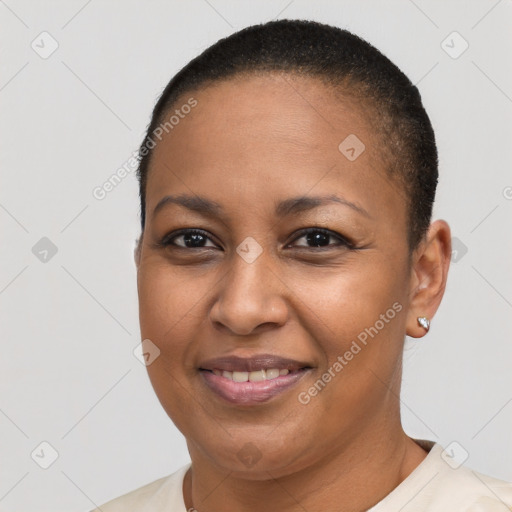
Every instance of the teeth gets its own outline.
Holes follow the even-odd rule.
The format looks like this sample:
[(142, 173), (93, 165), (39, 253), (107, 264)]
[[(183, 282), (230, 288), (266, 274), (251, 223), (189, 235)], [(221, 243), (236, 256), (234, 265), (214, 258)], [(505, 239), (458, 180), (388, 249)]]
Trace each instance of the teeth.
[(280, 374), (280, 373), (279, 369), (268, 369), (266, 372), (267, 379), (273, 379), (279, 376)]
[(242, 372), (237, 371), (233, 371), (235, 372), (232, 372), (232, 380), (236, 382), (244, 382), (248, 381), (249, 377), (249, 373), (248, 372), (240, 371)]
[(267, 372), (267, 376), (265, 370), (261, 370), (257, 371), (253, 371), (249, 373), (249, 381), (253, 382), (257, 382), (265, 380), (269, 378)]
[(265, 370), (263, 369), (255, 371), (250, 372), (242, 371), (222, 371), (218, 369), (214, 369), (213, 373), (218, 376), (222, 376), (231, 380), (235, 382), (258, 382), (266, 380), (271, 380), (281, 376), (287, 375), (290, 371), (287, 369), (269, 369)]

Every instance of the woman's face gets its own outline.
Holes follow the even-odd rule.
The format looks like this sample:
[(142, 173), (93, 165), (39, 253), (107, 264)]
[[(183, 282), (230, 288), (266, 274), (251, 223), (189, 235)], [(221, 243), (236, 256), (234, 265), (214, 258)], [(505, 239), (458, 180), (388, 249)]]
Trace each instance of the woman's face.
[[(360, 104), (335, 96), (317, 80), (269, 74), (221, 82), (185, 96), (173, 107), (181, 111), (180, 121), (159, 142), (152, 157), (146, 195), (146, 226), (137, 256), (141, 334), (161, 351), (148, 368), (150, 379), (163, 408), (186, 437), (193, 460), (205, 460), (215, 467), (261, 479), (270, 470), (275, 477), (302, 469), (351, 446), (378, 439), (399, 426), (399, 394), (402, 346), (409, 304), (410, 273), (406, 209), (401, 188), (388, 178), (381, 156), (381, 142), (371, 123), (371, 114)], [(198, 103), (186, 116), (180, 108), (192, 96)], [(201, 230), (199, 234), (183, 232), (189, 229)]]

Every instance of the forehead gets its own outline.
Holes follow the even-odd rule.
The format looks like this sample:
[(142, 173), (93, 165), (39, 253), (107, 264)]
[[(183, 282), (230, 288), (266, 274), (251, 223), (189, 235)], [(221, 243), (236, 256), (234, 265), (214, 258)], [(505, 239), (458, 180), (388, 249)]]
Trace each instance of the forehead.
[[(155, 205), (164, 189), (171, 193), (177, 190), (213, 196), (217, 199), (227, 199), (230, 191), (237, 191), (239, 201), (242, 190), (251, 189), (253, 200), (262, 201), (271, 194), (278, 195), (291, 190), (297, 195), (305, 194), (314, 187), (324, 193), (340, 186), (351, 195), (365, 189), (366, 200), (378, 204), (387, 193), (396, 193), (395, 187), (389, 187), (389, 180), (382, 160), (380, 135), (371, 124), (371, 111), (352, 96), (336, 92), (317, 79), (281, 73), (267, 73), (260, 75), (244, 76), (216, 83), (184, 95), (176, 101), (164, 121), (178, 110), (181, 118), (154, 148), (147, 189), (148, 210)], [(192, 98), (198, 103), (193, 109), (180, 109)], [(185, 183), (193, 190), (186, 190)]]
[(357, 134), (368, 142), (368, 153), (374, 151), (379, 134), (373, 130), (372, 123), (373, 117), (370, 108), (350, 93), (326, 85), (320, 79), (281, 72), (268, 72), (239, 76), (209, 85), (182, 97), (176, 101), (171, 114), (193, 95), (199, 105), (188, 116), (188, 121), (173, 129), (173, 135), (193, 136), (187, 141), (199, 143), (205, 151), (209, 140), (215, 137), (215, 143), (225, 143), (233, 153), (235, 146), (234, 141), (244, 141), (244, 147), (268, 144), (268, 150), (272, 150), (276, 144), (293, 144), (296, 150), (323, 149), (337, 149), (342, 135)]

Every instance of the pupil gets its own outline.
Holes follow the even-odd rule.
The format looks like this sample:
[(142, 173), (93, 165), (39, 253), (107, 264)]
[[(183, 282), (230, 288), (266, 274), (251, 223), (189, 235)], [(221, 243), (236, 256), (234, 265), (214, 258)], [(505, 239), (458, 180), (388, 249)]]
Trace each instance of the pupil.
[[(329, 235), (319, 232), (315, 232), (313, 233), (308, 233), (306, 236), (308, 243), (312, 243), (315, 246), (321, 246), (328, 245), (329, 239)], [(321, 243), (324, 242), (326, 243)]]
[(184, 235), (184, 242), (188, 247), (190, 242), (192, 247), (201, 247), (204, 242), (203, 237), (203, 235), (195, 233), (191, 233), (193, 234), (188, 234)]

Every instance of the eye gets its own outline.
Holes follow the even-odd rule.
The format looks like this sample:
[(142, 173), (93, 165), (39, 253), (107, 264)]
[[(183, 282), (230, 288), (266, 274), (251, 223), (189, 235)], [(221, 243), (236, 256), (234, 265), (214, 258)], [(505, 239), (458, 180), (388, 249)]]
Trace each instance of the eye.
[[(296, 243), (299, 240), (304, 239), (306, 243), (297, 244), (298, 247), (313, 248), (329, 248), (339, 246), (351, 248), (355, 247), (351, 242), (341, 235), (326, 229), (320, 228), (306, 228), (299, 232), (299, 237), (294, 239)], [(336, 243), (329, 243), (333, 238)]]
[[(189, 248), (198, 248), (213, 247), (218, 248), (218, 246), (213, 243), (207, 233), (201, 230), (195, 229), (184, 229), (177, 232), (174, 232), (165, 236), (159, 244), (165, 247), (172, 246), (188, 249)], [(206, 245), (210, 241), (211, 245)]]
[[(307, 228), (299, 231), (299, 237), (295, 238), (294, 243), (288, 244), (287, 248), (293, 246), (309, 249), (320, 248), (318, 249), (326, 248), (327, 249), (339, 246), (350, 248), (355, 248), (351, 242), (341, 235), (332, 231), (321, 228)], [(166, 235), (159, 244), (161, 247), (173, 247), (185, 249), (198, 249), (211, 247), (218, 248), (206, 232), (198, 229), (183, 229)], [(300, 239), (304, 239), (304, 243), (297, 243)]]

